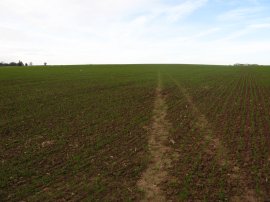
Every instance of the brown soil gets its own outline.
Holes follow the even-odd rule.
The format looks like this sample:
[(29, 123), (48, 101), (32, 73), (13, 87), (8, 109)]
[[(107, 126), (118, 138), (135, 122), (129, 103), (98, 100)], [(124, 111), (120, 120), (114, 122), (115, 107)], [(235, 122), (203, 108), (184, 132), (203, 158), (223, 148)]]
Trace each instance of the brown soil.
[(145, 192), (145, 195), (143, 201), (166, 201), (165, 194), (160, 187), (161, 183), (165, 182), (169, 180), (168, 172), (167, 171), (171, 166), (173, 158), (169, 156), (173, 154), (173, 153), (170, 147), (168, 146), (169, 140), (168, 138), (170, 125), (166, 119), (167, 113), (167, 108), (165, 100), (165, 97), (162, 93), (162, 80), (159, 74), (158, 81), (158, 85), (156, 89), (156, 96), (153, 113), (153, 119), (151, 127), (148, 130), (149, 137), (148, 141), (150, 154), (150, 160), (149, 165), (145, 172), (143, 173), (141, 178), (137, 184), (139, 188)]
[(195, 104), (192, 98), (184, 87), (180, 85), (177, 81), (171, 78), (184, 96), (188, 103), (191, 107), (193, 114), (197, 117), (196, 124), (201, 131), (204, 135), (204, 141), (208, 143), (208, 147), (204, 148), (209, 155), (216, 154), (216, 159), (220, 166), (224, 166), (228, 167), (230, 173), (228, 173), (228, 181), (235, 182), (239, 187), (239, 194), (231, 198), (232, 201), (245, 201), (249, 202), (260, 201), (256, 195), (255, 191), (245, 184), (248, 184), (249, 178), (245, 172), (241, 170), (239, 166), (234, 159), (228, 156), (227, 148), (225, 148), (220, 139), (213, 135), (213, 131), (211, 125), (206, 118), (200, 111)]

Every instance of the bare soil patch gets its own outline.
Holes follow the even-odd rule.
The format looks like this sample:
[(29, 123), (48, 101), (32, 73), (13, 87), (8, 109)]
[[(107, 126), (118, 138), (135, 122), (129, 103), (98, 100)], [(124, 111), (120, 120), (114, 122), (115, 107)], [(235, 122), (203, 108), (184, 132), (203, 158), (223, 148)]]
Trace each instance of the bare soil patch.
[(139, 188), (145, 192), (145, 195), (143, 201), (166, 201), (165, 195), (160, 187), (161, 183), (168, 181), (169, 178), (167, 170), (171, 167), (172, 159), (171, 155), (172, 151), (168, 144), (171, 140), (168, 139), (169, 135), (169, 131), (170, 125), (166, 118), (167, 114), (167, 108), (166, 104), (165, 97), (162, 93), (162, 82), (160, 74), (158, 80), (158, 85), (156, 89), (156, 96), (153, 113), (153, 119), (151, 127), (148, 130), (149, 138), (148, 140), (150, 156), (150, 162), (148, 167), (137, 184)]

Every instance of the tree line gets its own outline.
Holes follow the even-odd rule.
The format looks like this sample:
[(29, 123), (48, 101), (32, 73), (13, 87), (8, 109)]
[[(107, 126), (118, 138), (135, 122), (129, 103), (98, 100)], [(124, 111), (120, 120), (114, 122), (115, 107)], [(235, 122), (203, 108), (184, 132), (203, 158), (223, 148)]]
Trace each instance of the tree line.
[[(21, 61), (17, 62), (19, 63), (13, 62), (8, 63), (2, 62), (0, 62), (0, 66), (33, 66), (33, 63), (31, 62), (30, 61), (28, 65), (28, 63), (24, 63)], [(44, 62), (44, 66), (47, 66), (47, 62)]]
[(17, 62), (9, 62), (11, 63), (0, 62), (0, 66), (28, 66), (28, 65), (26, 62), (25, 64), (21, 61)]

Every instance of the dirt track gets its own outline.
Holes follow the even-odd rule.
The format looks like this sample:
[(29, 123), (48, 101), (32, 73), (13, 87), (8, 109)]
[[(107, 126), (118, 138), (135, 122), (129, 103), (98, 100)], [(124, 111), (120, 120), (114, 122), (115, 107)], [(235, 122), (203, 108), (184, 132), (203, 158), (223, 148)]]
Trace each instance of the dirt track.
[(162, 92), (162, 81), (159, 73), (158, 80), (158, 84), (156, 90), (156, 96), (153, 113), (153, 118), (151, 127), (148, 130), (149, 138), (148, 140), (150, 156), (149, 165), (147, 169), (143, 174), (141, 179), (138, 182), (138, 186), (141, 190), (145, 192), (145, 196), (143, 201), (166, 201), (165, 195), (161, 189), (159, 185), (165, 181), (169, 178), (167, 170), (171, 165), (172, 160), (170, 156), (172, 153), (172, 149), (168, 145), (169, 140), (168, 140), (170, 124), (168, 122), (166, 118), (167, 114), (167, 108), (165, 98)]
[(216, 156), (217, 161), (221, 167), (226, 166), (228, 167), (231, 174), (228, 176), (228, 180), (233, 181), (240, 186), (241, 193), (231, 198), (234, 201), (243, 201), (252, 202), (261, 201), (258, 196), (256, 196), (255, 190), (251, 188), (246, 185), (249, 180), (249, 176), (242, 170), (240, 165), (237, 164), (235, 158), (227, 155), (227, 150), (222, 142), (217, 136), (213, 134), (212, 126), (211, 125), (206, 118), (200, 111), (194, 103), (192, 98), (184, 87), (182, 86), (175, 80), (171, 76), (171, 78), (182, 94), (185, 98), (188, 103), (191, 107), (193, 114), (197, 117), (196, 124), (199, 129), (204, 136), (204, 141), (209, 143), (205, 149), (208, 154)]

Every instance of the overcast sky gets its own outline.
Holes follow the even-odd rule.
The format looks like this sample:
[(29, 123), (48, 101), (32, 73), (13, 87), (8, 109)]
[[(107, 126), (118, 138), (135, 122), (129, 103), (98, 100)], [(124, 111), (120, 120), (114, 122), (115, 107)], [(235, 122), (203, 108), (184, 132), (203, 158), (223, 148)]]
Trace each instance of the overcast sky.
[(50, 64), (82, 64), (105, 63), (197, 63), (218, 64), (249, 63), (270, 64), (270, 0), (264, 0), (0, 0), (0, 61), (8, 62), (21, 60), (25, 62), (31, 61), (35, 64), (40, 64), (46, 61)]

